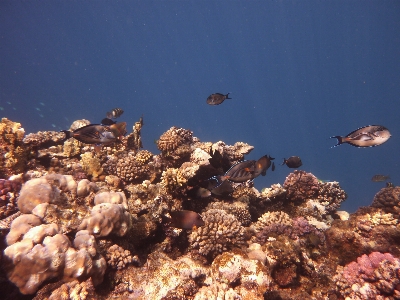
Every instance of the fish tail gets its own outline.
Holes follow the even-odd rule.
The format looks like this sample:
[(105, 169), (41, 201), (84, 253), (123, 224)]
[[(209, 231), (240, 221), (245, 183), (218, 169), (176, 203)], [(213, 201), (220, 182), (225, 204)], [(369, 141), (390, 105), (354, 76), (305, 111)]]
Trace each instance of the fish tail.
[(283, 163), (280, 165), (284, 165), (286, 163), (286, 159), (284, 157), (283, 159)]
[(66, 136), (64, 140), (66, 140), (70, 138), (71, 138), (73, 133), (71, 131), (65, 130), (63, 130), (59, 131), (65, 133), (65, 137)]
[(229, 94), (231, 93), (228, 93), (225, 95), (226, 99), (231, 99), (233, 98), (229, 98)]
[(344, 144), (343, 139), (343, 137), (341, 136), (332, 136), (329, 138), (336, 138), (338, 141), (339, 142), (335, 145), (330, 148), (332, 148), (336, 147), (342, 144), (343, 142)]

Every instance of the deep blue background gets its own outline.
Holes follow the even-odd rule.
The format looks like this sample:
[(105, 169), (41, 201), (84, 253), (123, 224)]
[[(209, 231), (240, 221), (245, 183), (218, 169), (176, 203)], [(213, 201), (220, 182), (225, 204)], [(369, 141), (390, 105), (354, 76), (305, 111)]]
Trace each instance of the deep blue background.
[[(299, 155), (303, 161), (302, 169), (311, 172), (321, 179), (338, 180), (349, 196), (341, 208), (353, 211), (360, 206), (370, 204), (375, 194), (385, 184), (370, 182), (374, 174), (390, 175), (394, 184), (400, 184), (399, 166), (400, 58), (400, 1), (29, 1), (4, 1), (0, 1), (0, 115), (21, 123), (27, 132), (67, 129), (73, 120), (85, 118), (94, 123), (99, 122), (111, 108), (120, 107), (126, 110), (120, 121), (128, 121), (129, 130), (143, 113), (145, 123), (142, 134), (145, 149), (159, 154), (154, 141), (173, 125), (189, 129), (203, 141), (223, 141), (230, 145), (241, 140), (256, 147), (247, 159), (256, 159), (265, 154), (273, 156), (279, 164), (284, 156)], [(330, 149), (337, 142), (328, 138), (333, 135), (345, 135), (359, 127), (371, 124), (382, 124), (390, 129), (393, 137), (383, 146), (363, 149), (345, 145)], [(274, 183), (282, 183), (291, 170), (278, 164), (275, 172), (254, 180), (258, 189)], [(226, 100), (221, 106), (209, 106), (204, 102), (210, 93), (231, 93), (232, 100)]]

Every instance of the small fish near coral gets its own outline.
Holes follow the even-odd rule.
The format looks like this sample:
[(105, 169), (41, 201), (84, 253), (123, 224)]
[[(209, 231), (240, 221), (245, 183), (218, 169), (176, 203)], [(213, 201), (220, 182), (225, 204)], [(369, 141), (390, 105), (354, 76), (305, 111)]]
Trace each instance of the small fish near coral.
[(120, 108), (115, 108), (111, 110), (112, 111), (107, 112), (106, 117), (109, 119), (114, 119), (118, 118), (122, 115), (124, 111)]
[(116, 121), (112, 120), (120, 117), (123, 113), (124, 111), (120, 108), (115, 108), (110, 111), (106, 113), (106, 118), (102, 119), (101, 124), (104, 125), (111, 125), (116, 124)]
[(202, 226), (205, 224), (200, 215), (197, 213), (193, 211), (186, 210), (182, 210), (180, 211), (176, 211), (170, 212), (171, 217), (170, 222), (171, 226), (182, 229), (191, 229), (195, 226), (197, 227)]
[(223, 95), (225, 94), (218, 93), (214, 93), (216, 94), (212, 94), (207, 98), (206, 103), (210, 105), (219, 105), (225, 101), (223, 100), (229, 99), (233, 99), (228, 97), (230, 93)]
[(376, 182), (381, 182), (386, 181), (390, 179), (390, 176), (378, 174), (376, 175), (374, 175), (371, 179), (371, 181)]
[(83, 143), (90, 144), (106, 144), (111, 143), (116, 141), (127, 133), (126, 128), (126, 122), (122, 122), (118, 123), (108, 126), (109, 125), (93, 124), (87, 125), (83, 127), (79, 128), (72, 132), (67, 130), (63, 130), (60, 132), (64, 132), (66, 136), (66, 140), (72, 137)]
[(358, 147), (372, 147), (380, 145), (386, 142), (391, 136), (390, 132), (386, 127), (379, 125), (370, 125), (359, 128), (345, 136), (333, 136), (330, 138), (336, 138), (339, 142), (331, 148), (336, 147), (344, 143), (347, 143), (353, 146)]
[(285, 165), (285, 164), (290, 168), (298, 168), (303, 165), (302, 164), (301, 158), (297, 156), (292, 156), (287, 159), (284, 158), (283, 161), (284, 162), (280, 165)]

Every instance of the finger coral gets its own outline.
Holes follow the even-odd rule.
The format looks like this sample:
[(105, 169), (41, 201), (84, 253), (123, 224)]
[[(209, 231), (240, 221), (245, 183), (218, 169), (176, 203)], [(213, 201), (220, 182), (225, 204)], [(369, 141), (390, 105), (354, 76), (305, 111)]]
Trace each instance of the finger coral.
[(202, 218), (206, 225), (196, 228), (190, 235), (189, 240), (192, 249), (197, 249), (201, 255), (214, 257), (218, 254), (233, 248), (234, 247), (239, 247), (243, 245), (245, 240), (244, 235), (244, 228), (234, 215), (229, 214), (223, 210), (215, 209), (211, 209), (202, 214)]

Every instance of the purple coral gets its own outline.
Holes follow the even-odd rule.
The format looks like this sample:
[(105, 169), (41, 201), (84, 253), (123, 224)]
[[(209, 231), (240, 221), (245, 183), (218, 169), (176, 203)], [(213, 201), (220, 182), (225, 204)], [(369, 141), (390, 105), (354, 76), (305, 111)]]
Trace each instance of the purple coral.
[(345, 297), (349, 297), (352, 299), (379, 299), (383, 296), (398, 299), (400, 296), (400, 259), (396, 258), (390, 253), (373, 252), (368, 255), (365, 254), (357, 258), (357, 261), (354, 261), (348, 264), (344, 267), (339, 267), (336, 275), (334, 278), (339, 292)]

